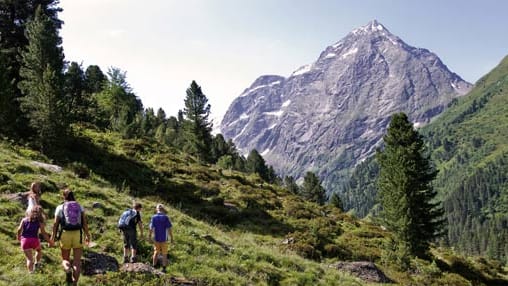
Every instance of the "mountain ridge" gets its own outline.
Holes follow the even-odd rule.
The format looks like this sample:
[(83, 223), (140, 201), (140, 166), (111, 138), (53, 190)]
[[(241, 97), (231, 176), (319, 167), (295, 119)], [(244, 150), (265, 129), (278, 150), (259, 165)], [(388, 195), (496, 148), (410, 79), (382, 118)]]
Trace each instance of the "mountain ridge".
[(354, 30), (341, 40), (325, 48), (314, 63), (302, 66), (287, 77), (268, 75), (258, 77), (251, 86), (232, 102), (221, 123), (221, 130), (225, 137), (233, 140), (237, 147), (245, 153), (252, 149), (258, 150), (263, 156), (282, 176), (289, 175), (299, 177), (308, 170), (317, 172), (329, 189), (355, 165), (373, 153), (381, 140), (392, 113), (402, 111), (406, 112), (417, 125), (424, 125), (443, 111), (453, 98), (464, 95), (470, 89), (471, 85), (449, 70), (436, 55), (425, 49), (411, 47), (389, 31), (375, 19), (366, 25)]

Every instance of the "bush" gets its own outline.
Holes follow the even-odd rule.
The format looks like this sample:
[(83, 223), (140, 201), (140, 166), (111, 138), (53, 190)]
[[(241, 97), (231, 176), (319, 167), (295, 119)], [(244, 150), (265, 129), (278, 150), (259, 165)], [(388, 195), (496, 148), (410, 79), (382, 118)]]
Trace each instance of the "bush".
[(90, 174), (90, 170), (84, 163), (78, 162), (72, 162), (69, 167), (73, 172), (75, 175), (82, 179), (86, 179), (89, 178)]

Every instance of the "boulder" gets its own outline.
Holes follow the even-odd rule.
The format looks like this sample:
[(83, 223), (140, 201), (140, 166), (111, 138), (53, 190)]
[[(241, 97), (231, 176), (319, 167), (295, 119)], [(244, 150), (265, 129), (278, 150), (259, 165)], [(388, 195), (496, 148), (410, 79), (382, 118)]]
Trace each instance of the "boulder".
[(118, 271), (119, 267), (117, 260), (113, 257), (106, 254), (87, 251), (84, 256), (83, 260), (82, 269), (84, 275), (92, 275), (103, 274), (109, 271)]
[(391, 283), (392, 281), (380, 270), (376, 266), (373, 262), (363, 261), (356, 262), (339, 262), (330, 266), (330, 267), (343, 271), (347, 272), (352, 275), (357, 277), (364, 281), (374, 283)]
[(125, 263), (120, 267), (120, 271), (123, 272), (143, 273), (147, 274), (160, 275), (165, 275), (162, 271), (158, 270), (150, 265), (144, 263), (140, 263), (139, 262), (135, 263)]
[(62, 167), (61, 167), (57, 165), (49, 164), (41, 162), (36, 161), (32, 161), (31, 164), (44, 169), (51, 172), (55, 172), (57, 173), (62, 171)]

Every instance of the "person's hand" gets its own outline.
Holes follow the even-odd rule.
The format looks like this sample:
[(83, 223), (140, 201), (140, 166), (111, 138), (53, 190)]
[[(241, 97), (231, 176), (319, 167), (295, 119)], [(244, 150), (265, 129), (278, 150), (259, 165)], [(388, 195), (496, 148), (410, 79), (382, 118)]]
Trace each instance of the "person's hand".
[(55, 244), (53, 239), (51, 239), (48, 241), (49, 247), (54, 247)]
[(85, 234), (85, 244), (88, 246), (90, 243), (91, 239), (90, 234)]
[(19, 235), (17, 235), (17, 240), (20, 241), (21, 240), (21, 236)]

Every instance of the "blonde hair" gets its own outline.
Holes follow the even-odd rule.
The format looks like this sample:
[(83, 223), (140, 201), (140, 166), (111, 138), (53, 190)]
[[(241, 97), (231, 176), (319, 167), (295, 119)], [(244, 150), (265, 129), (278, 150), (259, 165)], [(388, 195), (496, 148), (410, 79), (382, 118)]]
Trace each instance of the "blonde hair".
[(40, 223), (44, 223), (45, 219), (42, 207), (39, 205), (35, 205), (27, 212), (27, 216), (29, 220), (29, 221), (33, 222), (36, 221)]
[(156, 209), (161, 212), (165, 213), (166, 211), (164, 205), (160, 204), (157, 204)]

